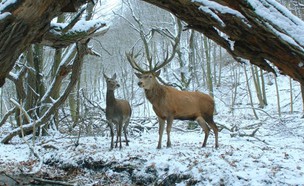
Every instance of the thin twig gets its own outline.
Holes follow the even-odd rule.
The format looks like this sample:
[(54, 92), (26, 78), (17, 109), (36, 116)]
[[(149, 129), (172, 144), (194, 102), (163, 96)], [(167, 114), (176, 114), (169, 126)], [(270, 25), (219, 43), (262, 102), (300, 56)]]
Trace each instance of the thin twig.
[(35, 181), (38, 181), (44, 183), (54, 184), (59, 185), (74, 186), (74, 184), (72, 183), (60, 181), (49, 180), (40, 178), (34, 178)]
[[(36, 171), (32, 171), (25, 174), (28, 174), (26, 175), (35, 174), (41, 170), (43, 162), (43, 159), (35, 150), (28, 142), (28, 141), (25, 140), (24, 132), (22, 122), (23, 121), (20, 121), (20, 128), (21, 133), (23, 141), (26, 143), (30, 150), (39, 161), (38, 169)], [(28, 114), (21, 106), (18, 102), (13, 99), (11, 99), (9, 100), (19, 108), (21, 112), (19, 113), (23, 113), (28, 121), (29, 122), (33, 121), (32, 120)], [(34, 120), (34, 125), (32, 126), (35, 126), (35, 122)], [(20, 115), (20, 120), (21, 120), (21, 117)], [(33, 135), (35, 135), (34, 133)]]
[(0, 123), (0, 127), (2, 127), (6, 122), (10, 115), (13, 115), (11, 114), (15, 113), (16, 109), (16, 107), (13, 108), (6, 113), (3, 117)]

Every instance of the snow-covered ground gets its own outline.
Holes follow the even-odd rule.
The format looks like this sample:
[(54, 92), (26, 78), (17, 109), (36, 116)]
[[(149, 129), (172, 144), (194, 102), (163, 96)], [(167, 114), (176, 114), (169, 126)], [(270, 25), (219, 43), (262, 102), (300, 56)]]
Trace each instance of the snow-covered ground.
[[(175, 121), (171, 134), (172, 148), (166, 148), (166, 132), (163, 137), (163, 149), (156, 149), (158, 138), (157, 126), (154, 112), (147, 114), (155, 117), (147, 117), (141, 132), (134, 132), (138, 127), (140, 121), (137, 117), (144, 117), (137, 113), (143, 113), (141, 106), (135, 107), (130, 128), (129, 147), (123, 143), (123, 148), (110, 150), (110, 139), (107, 132), (102, 134), (98, 133), (101, 129), (96, 125), (95, 135), (88, 136), (83, 133), (78, 142), (76, 126), (74, 135), (51, 130), (50, 136), (38, 137), (34, 144), (30, 138), (26, 136), (26, 142), (18, 137), (13, 138), (10, 144), (0, 144), (0, 185), (7, 184), (17, 184), (13, 178), (22, 180), (26, 183), (31, 183), (34, 178), (43, 178), (47, 180), (55, 180), (76, 185), (304, 185), (304, 128), (302, 116), (302, 108), (299, 83), (293, 81), (293, 113), (289, 113), (290, 109), (290, 86), (288, 77), (279, 76), (278, 81), (280, 97), (281, 118), (278, 114), (275, 84), (270, 83), (266, 87), (268, 105), (263, 109), (256, 109), (259, 120), (254, 117), (249, 101), (245, 78), (240, 78), (237, 90), (237, 97), (232, 114), (230, 104), (234, 89), (232, 79), (227, 72), (225, 77), (221, 86), (214, 89), (217, 114), (213, 117), (221, 129), (219, 136), (219, 149), (214, 149), (214, 136), (211, 131), (206, 148), (200, 148), (205, 134), (198, 128), (191, 130), (187, 130), (188, 121)], [(9, 125), (4, 125), (0, 130), (0, 137), (4, 136), (11, 129)], [(252, 94), (256, 108), (258, 108), (256, 94), (252, 84)], [(34, 173), (29, 179), (24, 177), (11, 177), (21, 174)], [(265, 81), (275, 82), (271, 76), (265, 76)], [(35, 150), (37, 156), (35, 157), (29, 147)], [(97, 121), (103, 126), (102, 121)]]
[[(209, 137), (207, 147), (201, 148), (204, 133), (198, 129), (190, 131), (186, 129), (187, 122), (174, 122), (174, 127), (171, 133), (172, 148), (165, 148), (166, 138), (164, 134), (163, 149), (156, 149), (158, 137), (157, 127), (129, 136), (130, 145), (119, 149), (109, 150), (110, 138), (102, 135), (88, 136), (82, 135), (77, 143), (77, 136), (50, 130), (50, 136), (40, 137), (33, 143), (30, 138), (21, 139), (16, 137), (8, 144), (0, 144), (0, 185), (16, 185), (18, 180), (26, 184), (32, 183), (35, 178), (42, 178), (46, 180), (54, 180), (77, 185), (243, 185), (304, 185), (304, 128), (302, 116), (302, 106), (299, 85), (294, 82), (293, 93), (294, 112), (289, 114), (290, 98), (289, 78), (280, 76), (278, 80), (282, 115), (278, 117), (277, 108), (277, 97), (274, 84), (266, 86), (267, 92), (268, 104), (267, 108), (257, 110), (259, 119), (254, 118), (249, 101), (245, 77), (241, 76), (237, 90), (237, 98), (235, 103), (234, 112), (231, 112), (230, 104), (234, 89), (233, 77), (226, 74), (231, 74), (228, 70), (224, 70), (222, 86), (214, 89), (217, 114), (214, 119), (222, 129), (219, 134), (219, 149), (214, 149), (214, 137), (212, 133)], [(289, 29), (289, 35), (294, 35), (297, 40), (302, 41), (303, 37), (296, 29)], [(7, 124), (0, 128), (0, 139), (12, 129)], [(28, 178), (16, 175), (38, 172)], [(134, 113), (142, 113), (144, 109), (139, 106)], [(257, 103), (256, 92), (252, 92), (254, 102)], [(292, 26), (299, 21), (295, 20), (291, 23), (284, 21)], [(31, 148), (36, 152), (36, 156), (31, 152)], [(149, 127), (156, 122), (152, 120)]]
[[(52, 136), (40, 138), (34, 148), (43, 159), (44, 163), (38, 176), (54, 179), (59, 176), (68, 175), (65, 181), (80, 185), (130, 185), (134, 184), (143, 185), (157, 184), (168, 185), (181, 185), (304, 185), (304, 129), (303, 120), (299, 114), (285, 115), (279, 119), (266, 117), (261, 120), (256, 120), (227, 116), (219, 116), (215, 118), (222, 123), (235, 122), (245, 126), (256, 123), (262, 122), (260, 128), (254, 137), (238, 135), (231, 137), (233, 133), (225, 129), (220, 132), (219, 139), (220, 145), (219, 149), (214, 149), (214, 136), (210, 134), (206, 149), (201, 147), (204, 134), (198, 130), (186, 132), (174, 128), (171, 135), (172, 141), (172, 148), (165, 148), (165, 139), (161, 150), (156, 149), (158, 136), (156, 129), (144, 132), (139, 136), (130, 136), (130, 146), (123, 144), (123, 148), (109, 151), (110, 138), (106, 136), (80, 137), (79, 146), (75, 146), (76, 139), (53, 131)], [(37, 167), (39, 163), (35, 157), (31, 154), (28, 145), (16, 138), (11, 145), (0, 144), (0, 171), (10, 175), (20, 174), (21, 170), (29, 173), (33, 167)], [(238, 131), (243, 134), (252, 134), (251, 130)]]
[[(198, 128), (191, 130), (187, 130), (188, 121), (175, 121), (171, 134), (172, 148), (166, 148), (166, 134), (164, 134), (162, 150), (156, 149), (158, 138), (157, 126), (154, 113), (149, 113), (144, 117), (137, 113), (143, 113), (142, 106), (134, 107), (130, 128), (129, 147), (124, 144), (122, 149), (109, 150), (110, 144), (109, 132), (99, 133), (105, 125), (102, 121), (96, 121), (95, 135), (88, 136), (83, 132), (78, 143), (77, 133), (78, 127), (75, 128), (74, 135), (57, 131), (50, 131), (50, 136), (38, 137), (34, 144), (29, 137), (25, 138), (26, 142), (18, 137), (13, 138), (10, 144), (0, 144), (0, 185), (8, 183), (12, 185), (16, 184), (15, 179), (20, 179), (26, 183), (30, 183), (37, 178), (42, 178), (46, 180), (55, 180), (76, 185), (304, 185), (304, 128), (302, 114), (302, 107), (300, 89), (298, 82), (293, 82), (293, 113), (289, 113), (290, 109), (290, 86), (288, 77), (280, 76), (277, 80), (279, 86), (281, 115), (278, 115), (276, 90), (275, 85), (270, 83), (266, 87), (268, 105), (263, 109), (256, 109), (259, 120), (254, 117), (249, 101), (246, 85), (246, 81), (241, 74), (237, 90), (237, 96), (233, 113), (230, 104), (234, 89), (232, 79), (226, 71), (221, 86), (214, 89), (217, 114), (213, 117), (221, 130), (219, 134), (219, 149), (214, 149), (214, 136), (211, 131), (206, 148), (200, 148), (205, 134)], [(0, 138), (13, 129), (7, 124), (0, 128)], [(252, 94), (255, 108), (258, 108), (255, 90), (252, 83)], [(37, 172), (29, 178), (13, 176)], [(145, 119), (143, 128), (139, 128), (139, 116)], [(265, 81), (274, 82), (271, 75), (265, 77)], [(35, 157), (29, 147), (35, 150), (37, 156)], [(139, 132), (134, 132), (136, 129), (146, 129)]]

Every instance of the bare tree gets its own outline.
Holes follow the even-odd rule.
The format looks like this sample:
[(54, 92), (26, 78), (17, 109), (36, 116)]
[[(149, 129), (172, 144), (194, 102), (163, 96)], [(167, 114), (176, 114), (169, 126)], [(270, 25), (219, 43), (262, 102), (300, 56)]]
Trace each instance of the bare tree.
[[(20, 64), (16, 65), (16, 73), (11, 72), (9, 78), (11, 80), (15, 83), (17, 92), (17, 103), (23, 106), (22, 110), (16, 108), (16, 121), (18, 122), (18, 126), (23, 126), (24, 132), (27, 133), (31, 133), (34, 128), (42, 127), (46, 130), (48, 129), (53, 117), (56, 118), (58, 109), (65, 101), (67, 97), (71, 92), (77, 83), (80, 77), (84, 56), (89, 54), (94, 55), (96, 54), (91, 48), (87, 47), (89, 41), (88, 37), (92, 37), (96, 34), (103, 35), (107, 30), (105, 23), (89, 24), (92, 25), (78, 31), (72, 28), (79, 22), (84, 23), (80, 18), (84, 11), (84, 9), (69, 19), (69, 24), (65, 27), (61, 27), (60, 23), (57, 24), (56, 32), (62, 31), (68, 37), (56, 39), (56, 45), (60, 45), (60, 41), (62, 42), (62, 46), (66, 46), (68, 43), (72, 43), (71, 37), (73, 37), (76, 43), (63, 52), (57, 48), (55, 51), (47, 53), (54, 56), (49, 58), (44, 55), (43, 51), (52, 51), (51, 49), (45, 48), (41, 45), (34, 45), (27, 50), (28, 51), (23, 59), (22, 67)], [(55, 64), (52, 69), (50, 68), (43, 68), (46, 59), (53, 60)], [(20, 134), (20, 130), (11, 133), (2, 140), (2, 141), (6, 143), (15, 135)], [(22, 115), (21, 111), (26, 112), (30, 119), (26, 118), (22, 120), (18, 119)], [(63, 80), (68, 80), (68, 85), (63, 85)], [(50, 70), (51, 78), (47, 78), (48, 70)], [(77, 72), (72, 73), (76, 68)], [(83, 37), (78, 36), (83, 34)]]
[(258, 116), (254, 107), (252, 95), (250, 86), (249, 79), (246, 67), (247, 66), (243, 65), (244, 67), (244, 73), (246, 78), (246, 82), (248, 94), (249, 95), (250, 103), (253, 113), (256, 119), (258, 119)]

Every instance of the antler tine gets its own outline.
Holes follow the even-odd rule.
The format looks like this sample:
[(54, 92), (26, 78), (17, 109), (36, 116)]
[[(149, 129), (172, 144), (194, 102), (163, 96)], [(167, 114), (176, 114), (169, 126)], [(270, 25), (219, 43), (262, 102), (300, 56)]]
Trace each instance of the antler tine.
[(176, 53), (177, 48), (180, 42), (181, 35), (182, 29), (182, 23), (181, 21), (177, 19), (177, 34), (174, 38), (173, 35), (171, 38), (171, 34), (166, 34), (165, 32), (165, 35), (173, 40), (171, 43), (172, 47), (172, 53), (169, 57), (169, 53), (167, 52), (166, 51), (166, 56), (164, 60), (160, 65), (156, 65), (154, 69), (152, 70), (155, 71), (156, 71), (160, 69), (166, 65), (171, 61), (172, 61)]
[(128, 61), (132, 68), (139, 72), (143, 73), (145, 72), (147, 72), (138, 65), (140, 64), (137, 64), (135, 59), (137, 59), (135, 58), (139, 55), (139, 51), (134, 57), (134, 48), (132, 48), (132, 51), (128, 53), (127, 52), (125, 53)]
[(172, 61), (176, 53), (176, 50), (179, 43), (179, 40), (175, 40), (175, 42), (171, 42), (172, 48), (172, 52), (170, 56), (169, 57), (169, 52), (166, 52), (166, 56), (163, 62), (159, 64), (159, 62), (156, 64), (152, 71), (156, 72), (158, 70), (162, 68), (168, 64), (168, 63)]

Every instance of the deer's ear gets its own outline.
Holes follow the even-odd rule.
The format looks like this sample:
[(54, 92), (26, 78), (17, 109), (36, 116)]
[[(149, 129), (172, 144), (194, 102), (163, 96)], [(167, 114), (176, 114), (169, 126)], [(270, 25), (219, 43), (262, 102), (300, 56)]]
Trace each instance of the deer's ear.
[(105, 79), (109, 79), (104, 73), (103, 74)]
[(159, 71), (155, 72), (155, 76), (158, 77), (160, 75), (161, 71), (160, 69)]
[(113, 74), (112, 79), (116, 79), (117, 75), (116, 77), (116, 73), (114, 73), (114, 76)]
[(139, 78), (141, 78), (141, 74), (139, 73), (135, 73), (135, 75)]

